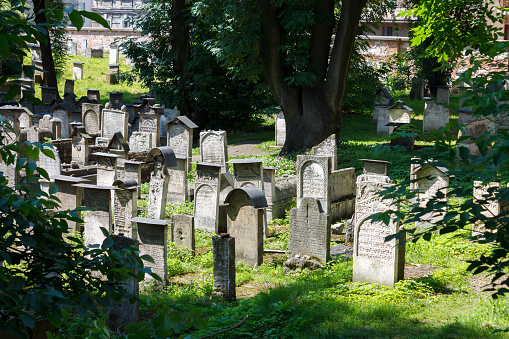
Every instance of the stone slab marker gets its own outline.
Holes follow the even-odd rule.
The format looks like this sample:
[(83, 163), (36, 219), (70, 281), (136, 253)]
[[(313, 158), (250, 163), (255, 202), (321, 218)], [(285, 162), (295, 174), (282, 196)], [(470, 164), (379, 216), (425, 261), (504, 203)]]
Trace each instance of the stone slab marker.
[[(174, 150), (175, 154), (187, 157), (191, 160), (192, 156), (193, 132), (195, 128), (199, 127), (186, 116), (177, 116), (166, 125), (167, 131), (167, 144)], [(187, 170), (190, 171), (191, 169), (191, 163), (192, 162), (188, 161), (187, 166)]]
[(344, 169), (338, 170), (331, 173), (329, 181), (329, 187), (331, 198), (331, 210), (330, 214), (332, 218), (332, 223), (338, 220), (350, 218), (354, 214), (355, 210), (356, 182), (355, 168), (351, 167)]
[[(130, 160), (126, 160), (124, 163), (124, 170), (122, 173), (122, 179), (132, 179), (139, 183), (141, 183), (141, 165), (145, 163), (143, 162)], [(138, 186), (138, 198), (141, 198), (141, 191)]]
[(113, 44), (111, 46), (110, 44), (109, 57), (109, 64), (118, 64), (119, 62), (119, 50), (117, 45)]
[(440, 105), (449, 105), (449, 99), (450, 87), (448, 86), (436, 86), (437, 92), (437, 99), (436, 103)]
[(165, 146), (152, 149), (147, 156), (146, 161), (148, 163), (152, 163), (153, 167), (150, 178), (150, 185), (148, 209), (148, 218), (155, 219), (164, 219), (167, 199), (168, 183), (169, 179), (168, 174), (168, 168), (175, 167), (177, 163), (175, 156), (170, 147)]
[(194, 195), (194, 211), (195, 225), (196, 227), (212, 233), (216, 232), (217, 226), (217, 219), (219, 204), (220, 177), (223, 167), (219, 164), (198, 162), (196, 165), (196, 175)]
[(378, 108), (377, 125), (377, 134), (384, 135), (389, 134), (389, 127), (385, 125), (390, 122), (389, 121), (389, 106), (381, 106)]
[[(413, 109), (406, 105), (405, 105), (403, 101), (397, 101), (393, 107), (392, 105), (389, 109), (389, 121), (387, 122), (406, 123), (410, 123), (411, 121), (411, 114), (413, 111)], [(395, 127), (391, 126), (389, 128), (389, 134), (393, 132)]]
[(160, 129), (159, 122), (161, 115), (149, 113), (139, 113), (139, 132), (143, 132), (150, 133), (152, 140), (152, 146), (160, 146)]
[[(80, 184), (89, 182), (89, 180), (77, 177), (73, 177), (58, 175), (56, 175), (51, 177), (55, 184), (58, 190), (54, 195), (61, 201), (60, 206), (56, 211), (73, 210), (82, 205), (83, 188), (78, 186), (73, 186), (76, 184)], [(68, 228), (68, 232), (70, 233), (74, 231), (82, 232), (81, 223), (73, 221), (67, 220)]]
[(273, 220), (273, 210), (274, 208), (273, 203), (277, 200), (276, 189), (276, 168), (272, 167), (263, 167), (263, 191), (265, 195), (268, 207), (267, 206), (266, 213), (267, 221)]
[(128, 136), (128, 119), (129, 117), (127, 112), (121, 110), (109, 109), (110, 105), (107, 102), (105, 109), (102, 110), (101, 137), (110, 139), (114, 136), (116, 132), (120, 132), (124, 136)]
[(194, 251), (195, 250), (194, 221), (194, 217), (190, 215), (180, 214), (178, 215), (172, 215), (171, 219), (172, 223), (171, 228), (171, 238), (170, 240), (178, 246)]
[(100, 102), (100, 91), (96, 89), (87, 89), (87, 97), (89, 101), (89, 102), (97, 104), (101, 103)]
[(82, 103), (82, 121), (87, 133), (91, 136), (100, 136), (101, 132), (101, 115), (103, 108), (103, 106), (99, 104), (89, 103)]
[(237, 261), (242, 261), (248, 265), (256, 267), (263, 263), (263, 209), (267, 207), (266, 201), (262, 191), (254, 187), (236, 188), (228, 194), (224, 204), (227, 205), (226, 217), (227, 221), (227, 232), (235, 238), (235, 256)]
[(168, 169), (169, 179), (167, 201), (173, 204), (185, 202), (189, 199), (188, 195), (187, 172), (188, 157), (176, 155), (177, 165), (176, 167), (170, 168)]
[(109, 153), (99, 152), (91, 154), (97, 157), (97, 185), (104, 186), (111, 186), (117, 178), (117, 169), (118, 161), (121, 157), (117, 155)]
[(385, 237), (396, 233), (399, 229), (398, 223), (392, 222), (387, 226), (382, 222), (374, 222), (366, 220), (370, 215), (380, 212), (384, 212), (392, 208), (392, 200), (384, 200), (375, 194), (393, 184), (390, 178), (386, 175), (387, 167), (387, 162), (381, 161), (372, 161), (365, 159), (364, 173), (357, 178), (357, 191), (355, 211), (354, 232), (353, 273), (353, 281), (358, 281), (379, 284), (392, 287), (399, 280), (404, 278), (404, 247), (397, 247), (398, 243), (394, 240), (385, 243)]
[(74, 81), (75, 80), (82, 80), (83, 78), (83, 71), (84, 63), (78, 62), (73, 62), (73, 67), (72, 72)]
[(275, 146), (277, 147), (283, 147), (286, 139), (286, 124), (284, 116), (282, 112), (281, 112), (275, 115)]
[(330, 170), (334, 171), (337, 170), (337, 155), (336, 138), (335, 134), (333, 134), (316, 146), (312, 147), (310, 153), (311, 155), (324, 156), (330, 157), (332, 165)]
[(323, 209), (326, 214), (330, 214), (330, 207), (331, 199), (329, 187), (330, 168), (331, 164), (330, 158), (325, 156), (297, 155), (297, 174), (298, 178), (297, 185), (297, 207), (299, 207), (302, 200), (306, 197), (311, 197), (319, 200)]
[[(123, 102), (123, 93), (121, 92), (109, 92), (109, 100), (111, 107), (111, 109), (122, 110)], [(123, 134), (126, 135), (128, 134)]]
[[(475, 204), (480, 204), (482, 209), (481, 213), (484, 217), (488, 218), (492, 218), (496, 217), (501, 213), (505, 213), (509, 208), (508, 202), (501, 203), (496, 197), (496, 193), (500, 188), (500, 182), (491, 182), (487, 184), (483, 185), (482, 181), (475, 180), (473, 187), (473, 198)], [(472, 235), (476, 235), (486, 231), (485, 224), (479, 219), (472, 227)]]
[(73, 162), (79, 165), (84, 165), (88, 164), (89, 160), (90, 151), (89, 147), (92, 140), (92, 137), (86, 133), (85, 128), (86, 127), (80, 126), (74, 128), (71, 134), (72, 148), (72, 162)]
[(83, 206), (87, 207), (91, 209), (84, 212), (84, 243), (86, 247), (96, 244), (101, 245), (105, 238), (105, 237), (100, 228), (104, 227), (111, 235), (112, 229), (111, 192), (111, 191), (118, 188), (111, 186), (102, 186), (86, 184), (76, 184), (73, 186), (83, 188)]
[(433, 102), (433, 98), (429, 97), (425, 97), (425, 106), (423, 116), (423, 131), (438, 130), (446, 125), (449, 121), (449, 112), (448, 108), (438, 105)]
[(70, 127), (70, 123), (72, 119), (72, 115), (70, 118), (71, 113), (70, 113), (64, 109), (64, 107), (60, 104), (55, 104), (51, 109), (53, 116), (54, 119), (59, 119), (61, 122), (61, 137), (65, 139), (69, 138), (71, 131)]
[(331, 217), (324, 213), (321, 207), (319, 200), (307, 197), (303, 199), (299, 208), (291, 208), (289, 218), (289, 233), (288, 250), (290, 259), (297, 255), (301, 256), (308, 255), (313, 259), (324, 263), (329, 259), (330, 251), (331, 221)]
[[(123, 288), (125, 292), (121, 302), (111, 302), (108, 311), (108, 319), (107, 324), (109, 328), (115, 331), (133, 323), (139, 321), (139, 302), (137, 301), (132, 304), (129, 301), (131, 296), (139, 297), (139, 283), (136, 279), (132, 278), (122, 283)], [(128, 237), (115, 235), (111, 235), (114, 242), (113, 247), (114, 251), (120, 251), (127, 248), (136, 246), (137, 242), (135, 239)]]
[(150, 133), (144, 132), (133, 132), (129, 140), (129, 144), (131, 151), (136, 153), (141, 152), (145, 152), (150, 150), (153, 148), (152, 141), (152, 136)]
[(74, 80), (68, 79), (65, 80), (64, 90), (64, 94), (69, 93), (73, 93), (74, 95)]
[(234, 187), (237, 188), (244, 187), (253, 186), (263, 191), (263, 168), (262, 163), (264, 159), (233, 159), (229, 161), (228, 160), (227, 164), (233, 164), (233, 169)]
[(225, 299), (228, 301), (232, 301), (236, 299), (236, 281), (235, 258), (235, 239), (231, 237), (223, 237), (216, 235), (212, 237), (213, 253), (213, 292), (212, 294)]
[(226, 170), (226, 161), (228, 160), (227, 149), (227, 137), (225, 131), (201, 131), (200, 134), (200, 161), (205, 162), (219, 164)]
[(41, 152), (38, 159), (38, 167), (44, 168), (50, 177), (52, 177), (57, 176), (61, 174), (61, 162), (58, 149), (52, 147), (51, 151), (53, 152), (55, 159), (53, 159), (45, 155), (45, 154)]
[[(167, 228), (170, 221), (165, 220), (136, 217), (130, 220), (137, 224), (139, 246), (140, 256), (145, 255), (149, 255), (154, 259), (154, 264), (144, 260), (145, 267), (149, 267), (153, 273), (157, 274), (163, 281), (162, 285), (166, 287), (168, 283), (167, 278), (168, 274), (167, 261)], [(155, 281), (150, 275), (146, 274), (144, 279), (147, 281)]]
[(114, 225), (113, 230), (114, 234), (123, 234), (129, 237), (137, 238), (137, 233), (130, 220), (137, 216), (137, 191), (138, 185), (136, 181), (132, 179), (121, 179), (113, 182), (113, 186), (120, 188), (114, 191)]
[(6, 129), (2, 131), (5, 135), (6, 139), (5, 141), (8, 143), (15, 141), (20, 131), (20, 123), (19, 118), (22, 111), (25, 111), (25, 108), (16, 106), (7, 105), (0, 107), (0, 117), (4, 117), (5, 121), (9, 122), (15, 132)]

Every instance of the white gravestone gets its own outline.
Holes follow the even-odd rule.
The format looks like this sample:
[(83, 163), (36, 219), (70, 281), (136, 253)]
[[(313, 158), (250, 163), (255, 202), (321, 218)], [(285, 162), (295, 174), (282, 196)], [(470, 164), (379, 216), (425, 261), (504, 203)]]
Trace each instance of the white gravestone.
[(283, 147), (286, 139), (286, 124), (284, 116), (282, 112), (281, 112), (275, 115), (275, 146), (277, 147)]
[(299, 207), (302, 200), (306, 197), (311, 197), (319, 200), (323, 209), (326, 214), (330, 214), (330, 202), (331, 204), (329, 184), (330, 170), (331, 163), (329, 157), (323, 156), (299, 155), (297, 157), (297, 207)]
[(82, 117), (83, 125), (85, 128), (87, 133), (92, 136), (99, 136), (101, 132), (101, 113), (103, 109), (103, 106), (99, 104), (87, 103), (82, 103), (82, 113), (83, 111)]
[(141, 152), (145, 152), (151, 150), (153, 147), (152, 143), (152, 139), (153, 139), (151, 134), (146, 132), (133, 132), (129, 140), (129, 144), (130, 148), (131, 151), (136, 153)]
[(330, 157), (331, 161), (331, 170), (333, 171), (337, 170), (337, 154), (336, 139), (335, 134), (333, 134), (316, 146), (312, 147), (310, 153), (311, 155), (324, 156)]
[(449, 109), (442, 106), (438, 105), (433, 102), (433, 98), (427, 97), (423, 99), (425, 99), (425, 106), (423, 116), (423, 131), (439, 130), (441, 128), (445, 127), (446, 124), (449, 123)]
[(124, 136), (128, 136), (128, 113), (122, 110), (106, 109), (106, 108), (102, 110), (101, 137), (109, 139), (113, 137), (116, 132), (120, 132)]
[(198, 162), (200, 163), (196, 163), (196, 175), (194, 195), (194, 208), (195, 226), (208, 232), (215, 233), (218, 224), (217, 220), (219, 205), (220, 176), (222, 171), (222, 166), (218, 164)]
[(218, 164), (222, 166), (226, 169), (226, 161), (228, 160), (227, 149), (227, 137), (225, 131), (201, 131), (200, 134), (200, 161), (205, 162)]

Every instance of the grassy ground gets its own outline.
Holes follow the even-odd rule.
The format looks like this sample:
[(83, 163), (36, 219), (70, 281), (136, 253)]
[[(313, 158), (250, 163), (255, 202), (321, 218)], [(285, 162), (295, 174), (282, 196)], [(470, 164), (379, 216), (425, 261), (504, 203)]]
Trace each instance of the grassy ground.
[[(489, 245), (477, 245), (467, 241), (468, 233), (461, 231), (445, 236), (433, 236), (431, 240), (408, 244), (406, 251), (407, 263), (433, 266), (427, 276), (410, 278), (399, 282), (393, 289), (377, 285), (351, 282), (352, 260), (337, 256), (324, 269), (312, 272), (305, 270), (286, 275), (282, 267), (286, 257), (281, 254), (264, 254), (264, 264), (255, 269), (238, 262), (236, 280), (238, 301), (227, 303), (212, 296), (212, 257), (211, 234), (196, 230), (196, 253), (175, 247), (172, 243), (168, 244), (168, 266), (170, 285), (165, 291), (147, 285), (141, 295), (141, 320), (151, 319), (159, 308), (167, 307), (189, 318), (178, 323), (174, 329), (180, 334), (191, 334), (195, 338), (226, 329), (238, 323), (248, 314), (248, 319), (243, 326), (216, 337), (221, 338), (475, 338), (508, 337), (504, 333), (492, 334), (493, 330), (509, 325), (509, 299), (492, 300), (488, 293), (481, 291), (488, 278), (467, 273), (465, 261), (486, 253)], [(361, 158), (370, 158), (390, 161), (389, 174), (397, 183), (409, 178), (408, 160), (421, 152), (395, 152), (381, 145), (388, 142), (387, 136), (378, 136), (370, 114), (346, 115), (338, 155), (338, 168), (355, 167), (359, 174), (362, 168)], [(120, 90), (131, 93), (133, 98), (147, 91), (139, 85), (129, 89), (122, 85), (102, 85), (107, 68), (96, 59), (79, 58), (72, 58), (86, 63), (84, 67), (102, 71), (100, 76), (87, 75), (85, 80), (76, 82), (77, 96), (86, 95), (86, 88), (100, 89), (105, 100), (107, 91)], [(77, 337), (103, 325), (107, 315), (96, 319), (71, 317), (56, 334), (64, 338)], [(288, 218), (274, 221), (270, 226), (270, 236), (264, 240), (264, 248), (286, 250), (288, 243)], [(254, 134), (239, 132), (229, 136), (229, 144), (248, 139), (265, 141), (259, 147), (268, 151), (273, 143), (273, 131)], [(264, 164), (277, 167), (279, 175), (295, 173), (295, 157), (277, 158), (275, 154), (268, 157)], [(422, 129), (423, 103), (398, 97), (414, 108), (413, 122)], [(176, 213), (192, 213), (192, 202), (175, 206), (167, 205), (167, 217)], [(455, 119), (459, 99), (452, 96), (450, 105), (451, 119)], [(190, 324), (194, 318), (205, 319), (208, 325), (196, 328)], [(270, 118), (265, 118), (259, 123), (265, 128), (272, 128)], [(427, 140), (418, 140), (417, 145), (427, 145)], [(146, 208), (146, 201), (142, 200), (138, 206)], [(343, 240), (336, 238), (332, 245)], [(133, 100), (126, 95), (125, 101)], [(143, 191), (149, 190), (145, 183)]]

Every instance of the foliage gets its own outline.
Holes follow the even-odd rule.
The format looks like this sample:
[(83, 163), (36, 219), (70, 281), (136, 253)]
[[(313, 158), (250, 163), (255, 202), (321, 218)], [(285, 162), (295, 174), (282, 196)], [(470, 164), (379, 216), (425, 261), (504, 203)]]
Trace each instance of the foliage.
[[(51, 46), (54, 62), (57, 77), (61, 76), (64, 71), (68, 61), (69, 57), (67, 49), (67, 44), (68, 34), (65, 26), (63, 22), (58, 22), (57, 18), (53, 17), (48, 21), (52, 25), (49, 30), (50, 36)], [(60, 10), (64, 10), (64, 5), (62, 0), (47, 0), (47, 8), (55, 8)]]
[(415, 71), (414, 62), (413, 58), (409, 57), (408, 53), (403, 53), (399, 54), (393, 54), (388, 57), (387, 60), (381, 63), (379, 72), (387, 74), (382, 81), (387, 88), (392, 91), (403, 90), (409, 89), (411, 85), (411, 78)]
[[(0, 148), (0, 155), (4, 164), (15, 167), (16, 172), (25, 174), (25, 179), (13, 187), (7, 186), (8, 182), (4, 174), (0, 174), (0, 240), (0, 254), (2, 261), (0, 268), (0, 332), (5, 331), (17, 337), (26, 337), (28, 327), (32, 330), (38, 317), (48, 318), (54, 326), (59, 327), (66, 312), (73, 311), (84, 317), (99, 312), (100, 307), (107, 307), (110, 300), (120, 300), (125, 292), (119, 282), (128, 279), (142, 280), (145, 273), (150, 273), (150, 269), (145, 268), (134, 247), (117, 251), (113, 249), (113, 240), (103, 228), (106, 238), (101, 245), (94, 245), (89, 248), (85, 247), (82, 239), (65, 234), (68, 230), (67, 222), (83, 222), (77, 215), (84, 208), (68, 211), (56, 211), (60, 203), (54, 195), (56, 187), (51, 184), (49, 194), (42, 192), (39, 183), (40, 177), (49, 180), (48, 175), (44, 169), (37, 167), (36, 162), (40, 154), (54, 158), (50, 144), (19, 142), (7, 144), (6, 131), (15, 132), (6, 121), (0, 118), (0, 126), (4, 132), (0, 135), (0, 142), (6, 144)], [(105, 279), (98, 278), (102, 275)]]

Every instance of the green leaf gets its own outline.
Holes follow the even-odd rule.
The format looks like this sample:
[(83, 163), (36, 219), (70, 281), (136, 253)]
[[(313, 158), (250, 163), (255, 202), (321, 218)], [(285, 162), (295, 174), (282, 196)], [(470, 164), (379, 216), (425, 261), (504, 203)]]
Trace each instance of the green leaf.
[(149, 255), (144, 255), (140, 256), (140, 258), (148, 262), (153, 263), (154, 263), (154, 259)]
[(64, 16), (64, 11), (62, 9), (58, 9), (58, 8), (54, 10), (55, 19), (57, 22), (61, 22), (63, 20)]
[(109, 24), (108, 23), (102, 16), (97, 13), (85, 11), (79, 11), (79, 13), (83, 16), (92, 20), (98, 23), (104, 27), (106, 28), (110, 28)]
[(103, 249), (107, 249), (112, 247), (114, 242), (112, 238), (111, 237), (107, 237), (103, 242), (101, 248)]
[(31, 329), (33, 329), (35, 325), (35, 323), (34, 319), (26, 315), (21, 315), (20, 318), (21, 322), (22, 320), (23, 325)]
[(72, 24), (76, 27), (79, 32), (83, 26), (84, 22), (82, 15), (78, 11), (74, 10), (70, 13), (69, 14), (69, 19), (70, 19)]
[(8, 289), (15, 290), (19, 290), (23, 288), (25, 284), (25, 280), (23, 277), (19, 276), (13, 276), (9, 281), (8, 285)]
[[(5, 96), (4, 101), (6, 102), (10, 101), (15, 98), (15, 96), (19, 93), (20, 87), (18, 84), (11, 84), (7, 93)], [(0, 44), (1, 46), (1, 41)]]
[(1, 55), (2, 59), (7, 60), (9, 57), (9, 45), (7, 39), (5, 35), (0, 35), (0, 57)]
[(45, 291), (44, 294), (50, 296), (52, 296), (63, 299), (65, 298), (63, 294), (59, 291), (55, 290), (51, 290), (49, 291)]
[(109, 237), (109, 232), (105, 229), (107, 228), (101, 227), (100, 228), (101, 231), (105, 237)]

